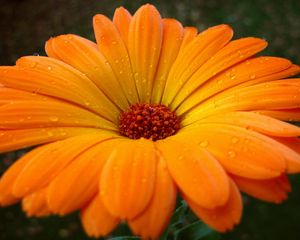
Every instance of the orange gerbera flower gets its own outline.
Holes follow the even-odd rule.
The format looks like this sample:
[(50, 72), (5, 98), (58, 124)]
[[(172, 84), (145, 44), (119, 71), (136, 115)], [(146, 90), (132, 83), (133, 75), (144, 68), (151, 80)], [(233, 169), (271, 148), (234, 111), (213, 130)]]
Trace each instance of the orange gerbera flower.
[(276, 203), (286, 199), (290, 187), (286, 174), (300, 172), (300, 154), (299, 128), (283, 121), (300, 120), (300, 79), (282, 79), (300, 73), (300, 68), (284, 58), (253, 56), (267, 46), (266, 41), (253, 37), (231, 40), (234, 31), (227, 25), (216, 26), (199, 33), (192, 27), (184, 27), (174, 19), (162, 19), (156, 8), (149, 4), (143, 6), (132, 16), (123, 8), (116, 9), (113, 21), (102, 15), (94, 16), (94, 27), (97, 44), (81, 37), (69, 34), (50, 39), (46, 44), (47, 57), (29, 56), (20, 58), (14, 66), (4, 66), (0, 68), (0, 152), (4, 152), (42, 144), (19, 159), (2, 177), (0, 183), (0, 205), (5, 206), (21, 200), (24, 210), (30, 216), (44, 216), (50, 214), (64, 215), (80, 209), (82, 223), (89, 236), (107, 235), (122, 220), (126, 220), (133, 232), (145, 238), (157, 238), (167, 225), (174, 208), (178, 190), (198, 217), (212, 227), (222, 232), (230, 229), (241, 220), (242, 206), (240, 190), (260, 199)]

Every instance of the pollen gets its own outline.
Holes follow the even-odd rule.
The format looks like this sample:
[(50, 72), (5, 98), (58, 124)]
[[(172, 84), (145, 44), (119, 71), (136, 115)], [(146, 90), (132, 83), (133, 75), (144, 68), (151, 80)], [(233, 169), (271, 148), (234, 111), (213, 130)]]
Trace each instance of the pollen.
[(163, 139), (173, 135), (180, 129), (180, 121), (176, 114), (167, 107), (163, 105), (155, 104), (142, 103), (138, 103), (131, 106), (129, 110), (124, 112), (120, 115), (119, 122), (119, 128), (120, 134), (129, 138), (134, 139), (144, 138), (149, 139), (155, 141)]

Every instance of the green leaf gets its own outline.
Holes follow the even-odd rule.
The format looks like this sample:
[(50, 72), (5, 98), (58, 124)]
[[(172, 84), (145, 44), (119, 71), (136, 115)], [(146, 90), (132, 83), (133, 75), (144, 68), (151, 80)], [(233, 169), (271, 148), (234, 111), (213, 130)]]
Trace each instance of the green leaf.
[(200, 221), (196, 221), (196, 222), (190, 224), (178, 230), (174, 233), (175, 237), (175, 240), (218, 240), (220, 239), (220, 235), (216, 232)]
[(140, 238), (139, 237), (125, 236), (120, 236), (122, 237), (117, 237), (109, 238), (109, 240), (140, 240)]

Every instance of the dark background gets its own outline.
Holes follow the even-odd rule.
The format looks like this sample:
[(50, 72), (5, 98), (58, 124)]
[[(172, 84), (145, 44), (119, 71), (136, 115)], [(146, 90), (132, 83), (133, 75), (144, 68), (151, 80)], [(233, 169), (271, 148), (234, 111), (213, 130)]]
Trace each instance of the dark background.
[[(176, 18), (186, 25), (196, 26), (201, 30), (214, 25), (224, 23), (230, 24), (235, 29), (235, 38), (250, 36), (265, 38), (269, 43), (269, 48), (263, 52), (267, 55), (274, 55), (291, 59), (296, 63), (300, 64), (300, 0), (248, 0), (244, 1), (240, 0), (162, 0), (158, 1), (126, 0), (121, 1), (103, 0), (0, 0), (0, 65), (12, 65), (19, 56), (36, 54), (44, 55), (44, 42), (50, 37), (65, 33), (75, 33), (94, 40), (91, 21), (94, 14), (101, 13), (112, 17), (115, 8), (122, 5), (133, 13), (140, 5), (149, 2), (155, 4), (163, 16)], [(223, 235), (221, 239), (228, 240), (280, 240), (284, 239), (295, 240), (300, 239), (300, 177), (292, 177), (293, 190), (288, 201), (279, 206), (265, 203), (245, 197), (245, 208), (242, 222), (233, 232)], [(0, 209), (0, 240), (8, 240), (21, 239), (25, 240), (82, 239), (87, 239), (82, 230), (76, 214), (62, 218), (54, 217), (42, 219), (27, 219), (18, 206), (13, 206), (8, 208)], [(0, 155), (0, 173), (4, 171), (17, 157), (21, 152)], [(130, 234), (124, 226), (115, 232), (114, 236)], [(183, 238), (188, 240), (188, 236)]]

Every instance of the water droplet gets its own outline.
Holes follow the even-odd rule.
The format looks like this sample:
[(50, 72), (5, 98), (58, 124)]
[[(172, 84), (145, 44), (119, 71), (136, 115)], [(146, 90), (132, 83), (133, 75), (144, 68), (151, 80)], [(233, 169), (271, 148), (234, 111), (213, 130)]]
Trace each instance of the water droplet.
[(177, 158), (180, 160), (184, 159), (183, 158), (183, 156), (181, 155)]
[(217, 84), (219, 84), (219, 85), (223, 83), (223, 81), (224, 80), (221, 79), (217, 80)]
[(53, 69), (51, 68), (53, 67), (49, 66), (46, 68), (50, 71)]
[(237, 77), (234, 75), (232, 77), (231, 75), (231, 80), (233, 80)]
[(246, 60), (246, 64), (249, 65), (251, 62), (248, 60)]
[(33, 53), (33, 56), (39, 56), (39, 53), (35, 53), (37, 52)]
[(54, 135), (53, 132), (49, 131), (48, 130), (47, 135), (50, 137)]
[(31, 69), (32, 68), (36, 67), (37, 63), (35, 62), (31, 62), (30, 65)]
[(112, 44), (115, 45), (118, 43), (116, 41), (112, 41)]
[(52, 122), (56, 122), (60, 119), (56, 116), (52, 116), (48, 119)]
[(250, 77), (250, 79), (255, 79), (256, 77), (256, 75), (255, 74), (251, 74)]
[(235, 158), (236, 157), (236, 153), (233, 151), (228, 151), (228, 156), (231, 158)]
[(200, 146), (204, 148), (208, 146), (209, 142), (208, 144), (208, 141), (203, 141), (199, 143)]
[(231, 140), (231, 142), (235, 144), (236, 143), (240, 140), (239, 139), (235, 137), (234, 136)]

